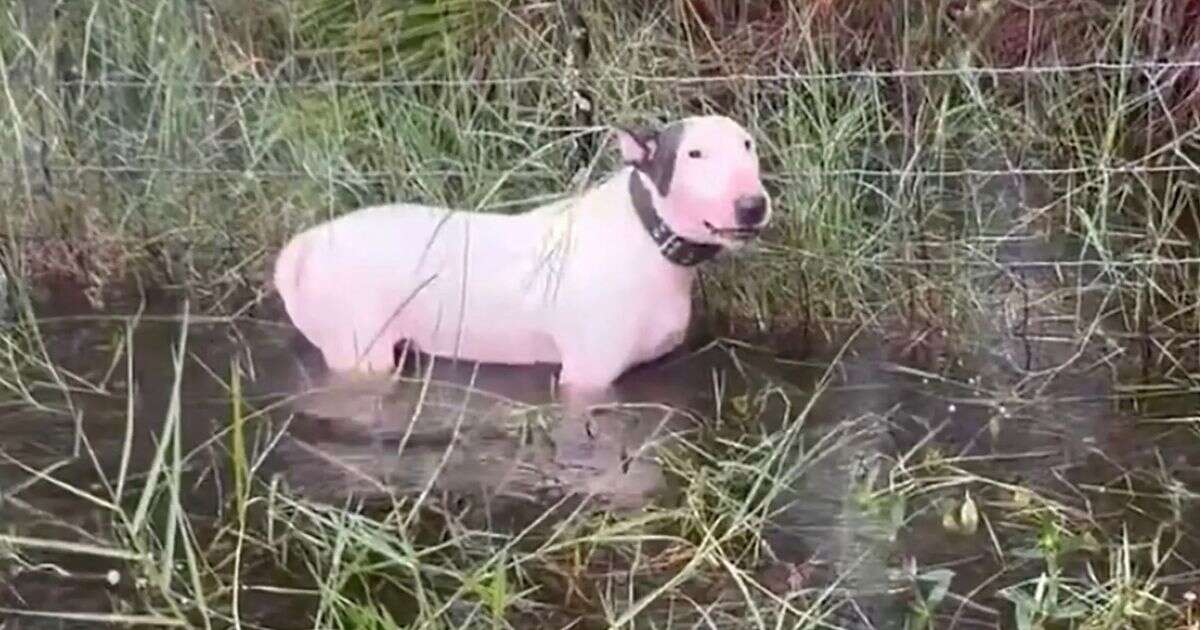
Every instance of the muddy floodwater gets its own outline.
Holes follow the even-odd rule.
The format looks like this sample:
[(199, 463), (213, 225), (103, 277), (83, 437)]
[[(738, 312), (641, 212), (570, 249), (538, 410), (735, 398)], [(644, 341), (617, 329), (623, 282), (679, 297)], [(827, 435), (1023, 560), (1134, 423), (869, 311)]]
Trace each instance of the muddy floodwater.
[[(126, 560), (39, 546), (36, 541), (68, 541), (107, 549), (121, 546), (110, 508), (97, 503), (120, 477), (127, 485), (122, 507), (135, 512), (139, 480), (153, 466), (167, 417), (177, 409), (179, 448), (187, 457), (180, 471), (179, 500), (202, 538), (226, 519), (232, 478), (227, 433), (231, 415), (231, 367), (236, 361), (253, 479), (308, 501), (355, 510), (405, 497), (450, 506), (463, 527), (511, 535), (535, 524), (548, 528), (585, 502), (589, 510), (633, 514), (648, 504), (679, 502), (681, 480), (666, 469), (665, 458), (701, 457), (686, 445), (713, 428), (753, 435), (795, 425), (805, 470), (777, 495), (762, 541), (771, 551), (753, 567), (764, 585), (781, 592), (839, 584), (858, 611), (824, 627), (904, 627), (914, 595), (895, 580), (907, 566), (952, 577), (933, 617), (933, 627), (1012, 627), (1013, 603), (998, 591), (1045, 571), (1045, 562), (1019, 551), (1036, 546), (1039, 533), (1034, 507), (1045, 505), (1063, 527), (1085, 531), (1098, 550), (1064, 567), (1073, 575), (1107, 571), (1122, 540), (1160, 540), (1157, 580), (1165, 600), (1177, 602), (1197, 583), (1200, 461), (1196, 393), (1146, 371), (1141, 346), (1101, 335), (1080, 344), (1068, 318), (1050, 318), (1018, 335), (999, 321), (968, 338), (931, 330), (826, 341), (807, 356), (783, 358), (749, 345), (699, 340), (683, 351), (628, 374), (617, 387), (620, 404), (584, 423), (556, 415), (553, 370), (435, 362), (427, 377), (333, 379), (273, 308), (252, 309), (231, 319), (209, 317), (171, 291), (127, 292), (96, 310), (65, 288), (36, 295), (40, 356), (9, 351), (9, 362), (27, 364), (19, 376), (6, 376), (0, 419), (0, 610), (0, 629), (98, 627), (91, 615), (135, 613), (143, 607)], [(242, 623), (265, 628), (310, 628), (314, 598), (303, 594), (303, 580), (267, 569), (249, 569), (239, 606)], [(874, 486), (908, 498), (893, 531), (866, 517), (855, 484), (874, 473)], [(600, 617), (562, 611), (551, 626), (604, 627)], [(729, 420), (748, 404), (759, 409), (754, 422)], [(964, 519), (961, 505), (969, 496), (977, 517)], [(921, 468), (932, 457), (944, 457), (945, 467)]]

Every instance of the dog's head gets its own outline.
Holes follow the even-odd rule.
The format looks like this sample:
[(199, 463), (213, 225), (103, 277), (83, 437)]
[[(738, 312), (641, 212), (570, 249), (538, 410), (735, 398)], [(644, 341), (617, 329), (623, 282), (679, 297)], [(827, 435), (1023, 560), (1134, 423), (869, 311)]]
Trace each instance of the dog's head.
[(616, 132), (624, 162), (635, 167), (634, 176), (649, 180), (657, 211), (667, 225), (679, 235), (697, 242), (712, 243), (734, 248), (757, 236), (770, 220), (771, 200), (760, 179), (759, 163), (755, 141), (743, 126), (724, 116), (695, 116), (676, 121), (660, 129), (617, 128)]

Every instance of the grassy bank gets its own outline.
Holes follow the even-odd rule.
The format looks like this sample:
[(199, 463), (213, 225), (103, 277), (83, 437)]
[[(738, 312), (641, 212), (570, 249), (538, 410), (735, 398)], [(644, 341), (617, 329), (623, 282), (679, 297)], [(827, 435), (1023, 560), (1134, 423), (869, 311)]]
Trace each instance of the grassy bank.
[[(367, 14), (352, 1), (231, 3), (81, 2), (52, 11), (36, 3), (8, 3), (0, 27), (0, 52), (6, 76), (0, 134), (10, 264), (23, 264), (22, 278), (61, 271), (99, 284), (128, 268), (166, 270), (174, 280), (206, 286), (211, 280), (260, 283), (262, 265), (284, 238), (307, 225), (367, 203), (403, 198), (501, 212), (517, 210), (594, 180), (614, 163), (603, 125), (717, 110), (737, 117), (757, 132), (780, 213), (759, 252), (709, 271), (708, 309), (728, 331), (743, 335), (861, 321), (888, 308), (910, 323), (951, 323), (996, 272), (1012, 275), (1021, 263), (1060, 261), (1014, 259), (1012, 249), (1038, 234), (1070, 234), (1090, 247), (1131, 328), (1197, 331), (1194, 167), (1196, 66), (1156, 68), (1153, 61), (1194, 62), (1195, 29), (1158, 28), (1187, 17), (1188, 3), (1064, 3), (1030, 13), (1001, 3), (820, 3), (788, 8), (766, 1), (743, 17), (692, 11), (700, 3), (678, 2), (640, 12), (619, 1), (507, 6), (481, 2), (440, 3), (464, 11), (433, 20), (430, 0), (409, 16), (383, 5)], [(568, 37), (568, 26), (581, 26), (586, 47)], [(576, 106), (581, 92), (593, 105), (585, 111)]]

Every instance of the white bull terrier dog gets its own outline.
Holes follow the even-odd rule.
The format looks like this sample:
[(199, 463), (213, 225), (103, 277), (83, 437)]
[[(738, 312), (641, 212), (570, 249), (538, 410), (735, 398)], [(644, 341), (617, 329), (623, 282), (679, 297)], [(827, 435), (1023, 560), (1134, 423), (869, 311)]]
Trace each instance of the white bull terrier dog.
[(605, 390), (628, 369), (666, 354), (682, 342), (689, 322), (695, 267), (725, 249), (736, 249), (759, 233), (771, 218), (771, 201), (761, 181), (755, 142), (743, 127), (725, 116), (697, 116), (678, 120), (657, 131), (617, 129), (623, 167), (600, 184), (576, 196), (517, 214), (465, 212), (418, 204), (379, 205), (352, 212), (302, 232), (283, 248), (276, 261), (274, 282), (294, 326), (320, 350), (330, 371), (392, 371), (396, 365), (394, 349), (399, 343), (429, 355), (500, 364), (559, 363), (559, 385), (569, 390)]

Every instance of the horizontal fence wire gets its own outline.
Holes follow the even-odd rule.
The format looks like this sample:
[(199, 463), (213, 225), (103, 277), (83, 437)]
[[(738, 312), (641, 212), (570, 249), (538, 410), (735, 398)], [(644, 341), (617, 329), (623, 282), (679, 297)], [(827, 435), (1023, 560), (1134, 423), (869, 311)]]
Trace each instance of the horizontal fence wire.
[[(158, 174), (203, 177), (306, 179), (352, 178), (385, 180), (400, 177), (460, 177), (486, 175), (499, 175), (520, 179), (549, 177), (554, 174), (490, 169), (457, 170), (453, 169), (398, 169), (394, 171), (372, 171), (332, 170), (320, 172), (268, 169), (231, 169), (175, 166), (171, 165), (79, 165), (49, 165), (44, 169), (53, 173), (73, 174), (146, 175)], [(1051, 177), (1077, 175), (1140, 175), (1189, 173), (1200, 174), (1200, 164), (1170, 164), (1166, 165), (1134, 165), (1116, 166), (1096, 165), (1055, 168), (1027, 168), (993, 169), (971, 168), (939, 170), (914, 167), (910, 169), (849, 169), (787, 170), (777, 174), (763, 174), (764, 179), (777, 183), (785, 183), (822, 178), (919, 177), (923, 178), (1016, 177)], [(28, 169), (35, 171), (43, 170), (41, 165), (29, 164)]]
[[(1132, 60), (1128, 61), (1096, 61), (1072, 64), (983, 67), (968, 66), (916, 69), (859, 69), (830, 72), (800, 72), (757, 74), (740, 73), (705, 76), (654, 75), (620, 72), (589, 76), (583, 83), (634, 81), (683, 85), (728, 82), (789, 82), (870, 79), (951, 77), (965, 75), (1038, 75), (1092, 72), (1169, 71), (1200, 69), (1200, 60)], [(105, 78), (54, 79), (31, 81), (9, 77), (0, 78), (0, 86), (26, 86), (42, 90), (55, 87), (109, 88), (151, 88), (178, 87), (202, 89), (341, 89), (440, 86), (445, 87), (472, 87), (531, 84), (579, 84), (581, 80), (570, 80), (561, 75), (491, 78), (362, 80), (329, 79), (305, 80), (261, 78), (200, 81), (196, 80)], [(764, 176), (781, 184), (818, 178), (952, 178), (1022, 176), (1055, 177), (1077, 175), (1139, 175), (1200, 173), (1200, 165), (1181, 157), (1183, 164), (1144, 164), (1156, 155), (1123, 164), (1098, 164), (1036, 168), (965, 168), (938, 170), (919, 167), (887, 169), (851, 168), (789, 170)], [(320, 173), (300, 170), (194, 167), (175, 165), (30, 164), (29, 169), (68, 174), (155, 175), (297, 179), (325, 179), (336, 177), (382, 180), (400, 177), (457, 177), (482, 174), (480, 170), (456, 170), (450, 169), (361, 172), (345, 169)], [(548, 177), (548, 173), (513, 172), (497, 169), (487, 173), (502, 173), (511, 178)], [(571, 127), (565, 131), (605, 131), (607, 127), (583, 128)]]
[[(42, 91), (62, 87), (148, 89), (170, 88), (287, 90), (292, 89), (372, 89), (418, 87), (477, 87), (540, 84), (580, 85), (625, 82), (683, 85), (695, 85), (728, 82), (785, 82), (947, 78), (971, 76), (1032, 76), (1094, 72), (1164, 74), (1200, 69), (1200, 60), (1144, 61), (1098, 61), (1074, 64), (989, 67), (968, 66), (916, 69), (860, 69), (831, 72), (800, 72), (757, 74), (738, 73), (701, 76), (667, 75), (654, 76), (617, 71), (573, 79), (560, 76), (370, 80), (259, 78), (240, 77), (214, 80), (192, 80), (116, 77), (34, 80), (0, 77), (0, 88), (25, 86)], [(399, 169), (384, 171), (356, 171), (350, 168), (330, 169), (225, 168), (148, 163), (137, 164), (43, 163), (31, 158), (22, 165), (28, 173), (47, 172), (59, 175), (96, 175), (140, 177), (168, 176), (258, 179), (305, 179), (319, 181), (389, 180), (415, 178), (499, 176), (515, 179), (541, 179), (570, 175), (551, 170), (487, 168), (471, 169)], [(782, 169), (762, 175), (765, 181), (783, 185), (826, 178), (980, 178), (1200, 174), (1200, 166), (1181, 152), (1165, 148), (1137, 160), (1055, 167), (969, 168), (933, 169), (914, 165), (904, 168), (872, 168)], [(862, 260), (824, 254), (825, 262), (852, 261), (891, 267), (950, 265), (1014, 270), (1024, 268), (1081, 269), (1085, 268), (1136, 269), (1167, 265), (1188, 267), (1200, 264), (1200, 258), (1186, 257), (1109, 260), (988, 261), (965, 258), (881, 259)], [(585, 127), (565, 126), (558, 130), (571, 133), (607, 131), (607, 126)], [(0, 179), (0, 187), (16, 187), (21, 183)], [(931, 244), (948, 245), (961, 238)], [(1180, 130), (1185, 138), (1195, 130)], [(791, 254), (801, 253), (786, 248), (781, 251)], [(1169, 159), (1174, 163), (1149, 163)]]
[[(1048, 271), (1059, 273), (1112, 272), (1143, 271), (1160, 268), (1200, 268), (1200, 257), (1143, 257), (1132, 260), (1111, 259), (1107, 260), (1022, 260), (1018, 259), (1000, 260), (969, 256), (917, 258), (874, 257), (866, 258), (825, 253), (817, 254), (798, 248), (781, 247), (765, 242), (758, 245), (760, 254), (769, 256), (778, 254), (797, 259), (815, 260), (824, 266), (834, 268), (849, 265), (893, 269), (951, 267), (959, 269), (971, 269), (991, 275), (1017, 272)], [(1119, 286), (1096, 277), (1081, 282), (1080, 286), (1070, 285), (1062, 290), (1089, 292), (1101, 292)], [(33, 242), (53, 242), (57, 239), (38, 234), (7, 234), (0, 231), (0, 238), (15, 238)], [(146, 241), (142, 237), (113, 237), (105, 240), (107, 244), (143, 245)], [(913, 246), (954, 244), (955, 241), (926, 242), (918, 240), (913, 242)], [(969, 242), (979, 239), (962, 239)]]
[[(1200, 68), (1200, 60), (1132, 61), (1097, 61), (1067, 64), (996, 66), (963, 66), (939, 68), (891, 69), (861, 69), (821, 72), (757, 73), (731, 73), (707, 75), (651, 75), (623, 72), (587, 75), (571, 80), (562, 75), (517, 77), (359, 80), (343, 79), (307, 79), (293, 80), (251, 79), (205, 80), (102, 78), (61, 79), (37, 83), (37, 85), (55, 84), (60, 86), (146, 88), (163, 86), (205, 88), (256, 87), (309, 89), (314, 88), (455, 87), (462, 87), (591, 82), (633, 82), (686, 85), (728, 82), (776, 82), (839, 81), (861, 79), (945, 78), (959, 76), (992, 75), (998, 76), (1021, 75), (1073, 74), (1092, 72), (1164, 71)], [(32, 85), (32, 81), (8, 79), (10, 85)]]

